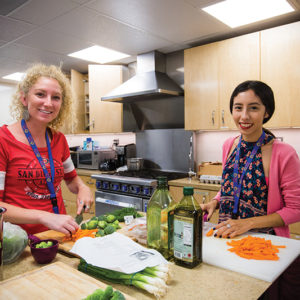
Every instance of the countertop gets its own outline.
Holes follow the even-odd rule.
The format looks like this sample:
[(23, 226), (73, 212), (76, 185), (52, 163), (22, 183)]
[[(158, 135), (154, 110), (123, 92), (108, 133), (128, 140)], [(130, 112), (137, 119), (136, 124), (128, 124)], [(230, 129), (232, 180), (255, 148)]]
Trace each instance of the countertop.
[(171, 186), (191, 186), (195, 188), (214, 191), (219, 191), (222, 185), (216, 184), (201, 183), (198, 178), (194, 177), (190, 178), (186, 178), (168, 181), (168, 185)]
[[(192, 269), (187, 269), (176, 265), (172, 265), (174, 276), (167, 294), (163, 299), (173, 299), (171, 300), (182, 299), (186, 300), (193, 299), (211, 299), (215, 300), (234, 299), (243, 299), (245, 300), (256, 299), (269, 287), (270, 283), (260, 280), (238, 273), (226, 270), (203, 263)], [(3, 266), (3, 270), (4, 280), (44, 266), (36, 263), (31, 255), (29, 247), (27, 247), (18, 260), (11, 264)], [(109, 284), (123, 292), (139, 300), (155, 299), (151, 295), (136, 288), (117, 284), (112, 284), (101, 279), (104, 283)], [(59, 252), (53, 262), (60, 261), (76, 269), (79, 262), (79, 258), (72, 257), (63, 252)]]

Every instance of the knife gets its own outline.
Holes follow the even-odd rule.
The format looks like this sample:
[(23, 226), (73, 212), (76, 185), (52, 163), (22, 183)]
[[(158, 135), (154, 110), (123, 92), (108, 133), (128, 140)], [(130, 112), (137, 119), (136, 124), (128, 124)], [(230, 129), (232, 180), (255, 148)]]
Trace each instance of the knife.
[(76, 215), (75, 220), (75, 221), (79, 226), (80, 224), (83, 220), (83, 216), (82, 215), (86, 207), (85, 204), (82, 209), (80, 214)]

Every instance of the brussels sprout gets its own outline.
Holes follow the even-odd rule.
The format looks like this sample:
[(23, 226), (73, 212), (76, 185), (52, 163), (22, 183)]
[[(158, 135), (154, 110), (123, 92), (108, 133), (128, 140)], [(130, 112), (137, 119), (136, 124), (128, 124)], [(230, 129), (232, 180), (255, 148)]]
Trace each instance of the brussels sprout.
[(107, 225), (104, 230), (104, 231), (106, 235), (111, 234), (116, 231), (115, 227), (112, 225)]
[(110, 215), (107, 216), (107, 222), (110, 223), (114, 222), (116, 219), (116, 217), (115, 216), (110, 214)]
[(97, 227), (104, 229), (107, 225), (106, 221), (99, 221), (97, 225), (99, 226)]
[(96, 229), (97, 227), (98, 222), (95, 220), (90, 220), (87, 224), (87, 229), (91, 230), (92, 229)]

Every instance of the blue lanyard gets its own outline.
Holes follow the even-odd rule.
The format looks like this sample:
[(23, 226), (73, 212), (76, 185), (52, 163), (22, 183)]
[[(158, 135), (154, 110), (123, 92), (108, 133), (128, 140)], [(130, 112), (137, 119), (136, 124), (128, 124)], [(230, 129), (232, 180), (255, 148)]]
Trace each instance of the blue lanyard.
[(57, 200), (54, 185), (55, 170), (54, 165), (50, 144), (47, 132), (47, 129), (45, 134), (47, 145), (49, 159), (51, 171), (51, 178), (44, 163), (43, 159), (40, 154), (32, 136), (28, 128), (24, 119), (22, 119), (21, 122), (22, 128), (27, 139), (32, 149), (42, 168), (45, 176), (47, 185), (50, 192), (50, 197), (54, 213), (59, 214), (59, 212), (57, 204)]
[(238, 215), (238, 211), (239, 201), (241, 191), (242, 183), (243, 178), (248, 168), (259, 148), (260, 148), (265, 137), (265, 132), (263, 131), (260, 137), (256, 143), (249, 157), (247, 158), (246, 163), (242, 170), (242, 173), (239, 180), (238, 179), (239, 160), (240, 156), (240, 152), (242, 136), (240, 138), (235, 157), (234, 167), (233, 178), (234, 198), (234, 207), (232, 217), (233, 219), (237, 219)]

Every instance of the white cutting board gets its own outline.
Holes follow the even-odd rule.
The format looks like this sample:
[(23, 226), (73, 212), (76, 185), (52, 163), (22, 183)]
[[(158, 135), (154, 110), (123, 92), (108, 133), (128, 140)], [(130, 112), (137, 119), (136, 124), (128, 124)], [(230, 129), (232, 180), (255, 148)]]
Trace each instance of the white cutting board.
[(227, 250), (227, 249), (232, 248), (225, 243), (232, 240), (226, 238), (206, 237), (205, 234), (211, 226), (206, 226), (203, 235), (203, 262), (222, 268), (241, 273), (259, 279), (270, 282), (273, 282), (294, 260), (300, 253), (300, 241), (266, 234), (256, 233), (250, 233), (244, 234), (234, 239), (240, 239), (248, 235), (250, 235), (264, 238), (267, 240), (271, 240), (272, 244), (277, 245), (285, 245), (287, 248), (280, 248), (278, 253), (279, 259), (278, 261), (259, 260), (249, 260), (238, 256), (238, 255)]

